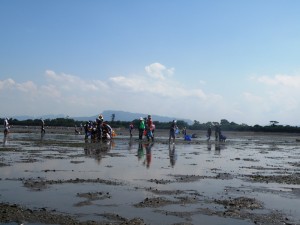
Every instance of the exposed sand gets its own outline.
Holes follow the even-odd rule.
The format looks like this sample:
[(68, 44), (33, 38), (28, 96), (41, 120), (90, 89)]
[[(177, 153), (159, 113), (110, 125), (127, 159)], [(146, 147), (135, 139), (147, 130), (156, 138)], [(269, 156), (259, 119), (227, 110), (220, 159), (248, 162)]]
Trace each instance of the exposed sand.
[(117, 137), (109, 143), (85, 142), (83, 135), (74, 135), (74, 128), (46, 128), (46, 134), (41, 136), (39, 127), (13, 127), (7, 138), (1, 137), (2, 141), (0, 149), (0, 223), (5, 224), (175, 224), (271, 224), (300, 224), (300, 143), (295, 141), (299, 135), (291, 134), (243, 133), (231, 132), (224, 132), (229, 139), (225, 142), (206, 141), (205, 131), (189, 131), (189, 134), (195, 133), (198, 137), (186, 142), (179, 134), (175, 143), (168, 144), (168, 130), (156, 130), (154, 143), (145, 141), (137, 141), (136, 130), (133, 139), (129, 138), (127, 130), (117, 129)]

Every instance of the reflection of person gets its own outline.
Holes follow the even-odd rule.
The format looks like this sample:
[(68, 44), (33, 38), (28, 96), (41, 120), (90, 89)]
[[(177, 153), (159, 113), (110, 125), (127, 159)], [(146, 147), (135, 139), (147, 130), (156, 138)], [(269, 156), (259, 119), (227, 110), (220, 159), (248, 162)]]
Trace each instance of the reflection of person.
[(88, 139), (85, 139), (84, 151), (85, 155), (94, 158), (97, 162), (99, 165), (102, 159), (114, 146), (114, 142), (113, 141), (101, 142), (101, 144), (99, 145), (90, 145)]
[(4, 135), (3, 142), (3, 147), (5, 147), (7, 143), (7, 137), (8, 136)]
[(173, 146), (172, 149), (170, 144), (169, 146), (169, 150), (170, 164), (173, 168), (174, 167), (177, 159), (177, 155), (175, 149), (175, 145), (171, 145)]
[(140, 142), (138, 146), (138, 150), (137, 155), (139, 161), (143, 158), (145, 153), (144, 152), (144, 148), (141, 142)]
[(171, 142), (171, 138), (173, 139), (173, 143), (175, 142), (175, 138), (176, 130), (178, 129), (177, 125), (177, 121), (175, 120), (173, 120), (170, 128), (169, 135), (169, 143)]
[(210, 151), (211, 149), (211, 142), (207, 142), (207, 150)]
[(149, 144), (148, 142), (146, 145), (145, 143), (146, 153), (146, 164), (147, 168), (149, 168), (151, 163), (152, 155), (152, 151), (153, 143)]
[(220, 154), (221, 147), (219, 142), (216, 142), (215, 145), (215, 154), (218, 155)]
[(132, 149), (132, 138), (130, 138), (129, 141), (128, 146), (129, 144), (128, 149), (130, 152)]

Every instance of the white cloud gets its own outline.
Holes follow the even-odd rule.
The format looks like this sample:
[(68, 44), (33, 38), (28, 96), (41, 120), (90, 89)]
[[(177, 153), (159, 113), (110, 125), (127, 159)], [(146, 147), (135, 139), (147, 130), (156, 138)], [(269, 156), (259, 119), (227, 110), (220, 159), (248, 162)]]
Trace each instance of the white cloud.
[(156, 63), (151, 64), (145, 67), (145, 72), (146, 70), (147, 74), (153, 78), (163, 80), (165, 80), (167, 76), (168, 77), (173, 75), (175, 69), (173, 68), (167, 68), (163, 65), (159, 63), (156, 62)]
[[(272, 76), (256, 76), (251, 79), (253, 81), (260, 84), (260, 91), (255, 91), (256, 94), (244, 93), (245, 102), (252, 108), (248, 107), (248, 112), (251, 112), (251, 115), (257, 115), (261, 118), (265, 118), (266, 121), (271, 120), (276, 120), (284, 124), (294, 124), (298, 121), (296, 113), (300, 110), (299, 97), (300, 99), (300, 76), (296, 75), (288, 75), (279, 74)], [(255, 87), (252, 89), (255, 90)]]
[(269, 85), (277, 86), (281, 86), (299, 88), (300, 86), (300, 76), (296, 76), (284, 75), (278, 74), (280, 75), (275, 75), (274, 77), (266, 76), (257, 77), (256, 80), (261, 83)]
[[(106, 109), (118, 109), (144, 113), (151, 112), (152, 114), (171, 115), (180, 114), (183, 108), (177, 106), (183, 106), (188, 102), (192, 102), (192, 108), (198, 107), (205, 108), (204, 101), (216, 101), (215, 95), (205, 93), (200, 88), (192, 89), (174, 80), (171, 75), (175, 72), (173, 68), (169, 69), (159, 63), (154, 63), (145, 67), (147, 73), (143, 74), (127, 76), (122, 75), (110, 77), (108, 80), (89, 80), (73, 75), (62, 73), (59, 74), (54, 71), (50, 70), (45, 71), (45, 82), (39, 86), (32, 81), (28, 81), (23, 83), (19, 83), (11, 79), (0, 81), (0, 92), (4, 87), (14, 89), (14, 92), (10, 94), (10, 99), (16, 99), (20, 102), (19, 106), (22, 110), (7, 111), (10, 115), (14, 115), (20, 112), (23, 114), (38, 114), (61, 113), (71, 115), (91, 115)], [(190, 106), (187, 105), (187, 113), (181, 116), (188, 115)], [(149, 75), (153, 78), (149, 81)], [(29, 96), (29, 90), (31, 91)]]
[(77, 76), (66, 74), (64, 73), (60, 74), (56, 74), (54, 71), (48, 70), (46, 72), (46, 78), (48, 82), (48, 83), (53, 84), (60, 89), (67, 91), (75, 91), (73, 90), (82, 91), (97, 91), (104, 90), (108, 88), (105, 82), (104, 82), (100, 80), (85, 80)]
[[(106, 80), (91, 80), (65, 73), (57, 73), (51, 70), (45, 71), (45, 79), (43, 85), (38, 85), (32, 81), (18, 82), (12, 79), (0, 80), (0, 101), (9, 106), (3, 108), (1, 113), (10, 116), (21, 114), (37, 115), (50, 114), (66, 114), (71, 116), (90, 115), (97, 114), (107, 109), (112, 109), (169, 116), (176, 118), (188, 118), (204, 122), (225, 119), (239, 123), (262, 124), (270, 120), (276, 120), (283, 123), (287, 123), (298, 120), (298, 113), (300, 106), (298, 99), (300, 98), (300, 76), (277, 75), (273, 76), (258, 76), (252, 79), (248, 86), (249, 90), (239, 93), (233, 91), (230, 96), (218, 89), (219, 93), (211, 93), (200, 88), (191, 88), (195, 85), (177, 81), (172, 75), (175, 70), (158, 63), (154, 63), (145, 67), (146, 72), (142, 74), (113, 76)], [(206, 83), (205, 90), (216, 90)], [(193, 82), (206, 82), (199, 79)]]

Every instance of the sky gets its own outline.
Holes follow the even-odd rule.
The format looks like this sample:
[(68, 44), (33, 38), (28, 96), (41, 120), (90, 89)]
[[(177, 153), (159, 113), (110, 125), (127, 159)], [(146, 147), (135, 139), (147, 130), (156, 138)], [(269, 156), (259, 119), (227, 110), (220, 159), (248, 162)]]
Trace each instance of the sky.
[(224, 119), (240, 124), (244, 123), (250, 125), (268, 125), (272, 121), (277, 121), (282, 125), (300, 126), (299, 112), (300, 108), (300, 1), (296, 0), (166, 0), (111, 0), (107, 1), (101, 0), (0, 0), (0, 118), (25, 115), (36, 116), (55, 114), (62, 114), (70, 116), (89, 116), (96, 115), (106, 110), (116, 110), (196, 120), (202, 123)]

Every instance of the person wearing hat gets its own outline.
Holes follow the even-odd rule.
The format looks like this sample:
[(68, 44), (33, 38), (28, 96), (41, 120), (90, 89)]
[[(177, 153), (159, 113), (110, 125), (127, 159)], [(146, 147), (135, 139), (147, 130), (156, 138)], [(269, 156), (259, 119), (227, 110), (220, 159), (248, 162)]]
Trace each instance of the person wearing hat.
[(98, 117), (97, 119), (96, 117), (96, 127), (97, 139), (100, 140), (102, 139), (103, 131), (102, 133), (103, 127), (103, 122), (104, 120), (103, 115), (100, 114)]
[(139, 140), (142, 140), (143, 135), (145, 128), (145, 123), (143, 117), (140, 117), (139, 128), (138, 126), (139, 132)]

